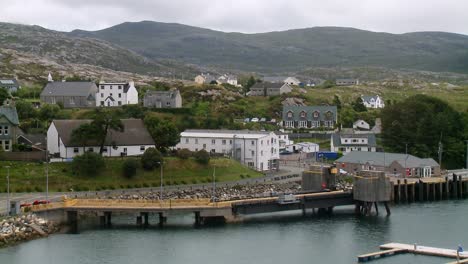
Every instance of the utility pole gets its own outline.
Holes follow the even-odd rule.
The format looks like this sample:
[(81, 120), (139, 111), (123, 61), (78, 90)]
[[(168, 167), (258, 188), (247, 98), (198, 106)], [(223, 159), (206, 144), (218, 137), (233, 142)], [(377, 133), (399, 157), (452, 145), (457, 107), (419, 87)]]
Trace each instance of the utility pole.
[(213, 184), (212, 197), (212, 201), (215, 202), (216, 194), (216, 183), (215, 168), (216, 168), (214, 165), (213, 170)]
[(442, 167), (442, 157), (443, 149), (443, 145), (441, 141), (439, 141), (438, 150), (439, 166)]
[(466, 140), (467, 147), (466, 158), (466, 164), (465, 169), (468, 169), (468, 140)]
[(163, 161), (159, 162), (160, 164), (160, 200), (163, 200)]
[(49, 187), (48, 189), (49, 181), (49, 155), (47, 147), (47, 136), (46, 138), (46, 200), (48, 203), (49, 199)]
[(407, 166), (408, 150), (408, 143), (405, 143), (405, 177), (409, 176), (408, 175), (407, 170)]
[(7, 170), (7, 178), (6, 176), (7, 182), (7, 215), (10, 215), (11, 210), (10, 208), (11, 204), (10, 199), (10, 180), (9, 182), (10, 174), (10, 166), (6, 166)]

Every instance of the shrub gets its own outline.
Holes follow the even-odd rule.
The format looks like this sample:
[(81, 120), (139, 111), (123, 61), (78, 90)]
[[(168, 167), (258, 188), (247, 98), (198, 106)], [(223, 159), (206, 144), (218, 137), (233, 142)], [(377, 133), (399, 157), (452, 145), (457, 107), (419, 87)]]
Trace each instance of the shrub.
[(147, 185), (146, 181), (145, 184), (144, 182), (142, 186), (145, 188), (146, 188), (150, 187), (148, 183)]
[(191, 157), (192, 156), (192, 152), (188, 149), (181, 149), (177, 151), (177, 157), (181, 159), (185, 160)]
[(192, 184), (197, 184), (199, 182), (195, 179), (192, 179), (191, 183), (192, 181)]
[(93, 176), (95, 175), (105, 166), (105, 162), (102, 156), (96, 153), (90, 152), (85, 153), (85, 154), (78, 156), (75, 157), (72, 162), (72, 167), (71, 165), (73, 172), (74, 172), (79, 175)]
[(25, 191), (28, 193), (30, 193), (34, 190), (29, 186), (28, 185), (25, 189)]
[[(37, 186), (35, 186), (34, 189), (35, 192), (43, 192), (43, 189), (41, 187)], [(27, 192), (29, 192), (28, 189), (27, 187)]]
[(184, 180), (182, 180), (181, 183), (182, 185), (186, 185), (188, 183)]
[(134, 188), (141, 188), (142, 187), (141, 184), (136, 184), (135, 183)]
[(206, 165), (209, 163), (210, 159), (209, 153), (208, 152), (204, 150), (199, 150), (201, 151), (196, 152), (194, 156), (195, 156), (196, 163), (197, 162), (201, 164)]
[(141, 158), (142, 167), (146, 170), (152, 170), (160, 166), (160, 161), (161, 163), (163, 159), (161, 154), (157, 149), (153, 148), (148, 148), (144, 153)]
[(129, 160), (125, 160), (122, 167), (123, 171), (123, 175), (127, 178), (132, 178), (136, 175), (137, 171), (138, 163), (136, 160), (132, 159), (127, 159)]

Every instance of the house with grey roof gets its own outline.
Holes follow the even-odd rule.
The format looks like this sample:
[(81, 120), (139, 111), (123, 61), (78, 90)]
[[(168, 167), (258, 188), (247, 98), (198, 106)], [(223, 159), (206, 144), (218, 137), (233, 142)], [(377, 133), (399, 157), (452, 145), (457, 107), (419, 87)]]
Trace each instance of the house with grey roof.
[(282, 124), (284, 128), (291, 129), (313, 129), (322, 128), (333, 129), (337, 123), (338, 117), (338, 112), (336, 106), (283, 106), (283, 111), (282, 115), (283, 119)]
[(298, 78), (290, 76), (265, 76), (267, 77), (263, 77), (263, 82), (280, 83), (285, 83), (285, 84), (298, 86), (302, 83)]
[(260, 82), (255, 84), (251, 87), (249, 92), (246, 94), (249, 96), (275, 96), (284, 94), (292, 92), (292, 88), (289, 84), (281, 83)]
[(10, 94), (14, 92), (17, 92), (21, 87), (16, 79), (12, 78), (13, 79), (0, 79), (0, 88), (6, 89)]
[[(143, 154), (147, 148), (155, 148), (155, 143), (153, 139), (141, 119), (122, 119), (123, 131), (109, 130), (106, 136), (103, 156), (109, 157), (126, 156), (138, 156)], [(47, 132), (47, 149), (51, 155), (64, 159), (69, 159), (87, 152), (99, 152), (101, 144), (94, 139), (90, 139), (85, 142), (75, 142), (72, 137), (73, 131), (82, 125), (91, 123), (93, 120), (53, 120)]]
[(14, 102), (10, 101), (11, 100), (6, 100), (2, 106), (0, 106), (0, 148), (7, 152), (12, 151), (13, 145), (17, 143), (17, 137), (20, 132), (18, 115), (15, 107)]
[(173, 89), (175, 90), (165, 91), (147, 91), (144, 97), (143, 103), (145, 107), (152, 108), (181, 108), (182, 106), (182, 98), (180, 93), (178, 89)]
[(359, 79), (345, 78), (341, 79), (336, 79), (335, 83), (336, 83), (337, 86), (350, 86), (359, 85)]
[(381, 171), (385, 171), (387, 175), (398, 177), (429, 177), (440, 176), (441, 173), (440, 166), (433, 158), (421, 158), (408, 154), (377, 152), (370, 152), (354, 151), (336, 160), (337, 168), (347, 171), (349, 173), (356, 173), (362, 170)]
[(344, 133), (335, 133), (331, 135), (330, 151), (335, 152), (341, 152), (345, 155), (353, 151), (373, 152), (377, 152), (377, 143), (376, 139), (375, 134), (366, 134)]
[(385, 103), (383, 98), (378, 95), (374, 95), (370, 96), (366, 95), (362, 95), (361, 98), (361, 99), (363, 102), (364, 106), (366, 106), (366, 108), (375, 108), (375, 109), (379, 108), (383, 108), (385, 107)]
[(370, 128), (370, 124), (365, 121), (361, 119), (359, 119), (353, 123), (353, 129), (361, 131), (368, 131), (372, 128)]
[(206, 74), (202, 73), (202, 74), (196, 76), (194, 80), (197, 84), (210, 84), (214, 82), (218, 83), (217, 82), (217, 78), (213, 76), (208, 73)]
[(79, 108), (96, 107), (96, 93), (98, 92), (98, 88), (95, 83), (91, 82), (49, 82), (45, 87), (41, 93), (40, 98), (43, 103), (52, 104), (62, 103), (65, 108)]

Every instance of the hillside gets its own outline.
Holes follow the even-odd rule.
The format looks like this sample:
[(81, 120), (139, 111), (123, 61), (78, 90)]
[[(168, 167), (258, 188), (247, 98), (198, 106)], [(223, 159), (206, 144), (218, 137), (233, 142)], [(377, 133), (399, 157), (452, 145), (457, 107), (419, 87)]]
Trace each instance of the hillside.
[(20, 54), (27, 56), (35, 56), (39, 58), (43, 61), (50, 61), (50, 64), (57, 64), (63, 66), (74, 64), (91, 65), (111, 70), (137, 73), (158, 76), (172, 76), (173, 72), (186, 72), (193, 73), (194, 69), (172, 61), (152, 60), (138, 54), (125, 48), (114, 45), (102, 40), (86, 38), (73, 37), (64, 33), (50, 30), (37, 26), (30, 26), (4, 23), (0, 23), (0, 48), (4, 49), (13, 50)]
[(295, 72), (312, 67), (346, 67), (377, 66), (433, 71), (467, 72), (468, 68), (468, 36), (439, 32), (423, 32), (400, 34), (379, 33), (350, 28), (328, 27), (320, 27), (256, 34), (228, 33), (178, 24), (145, 21), (141, 22), (128, 22), (102, 30), (92, 32), (80, 30), (70, 32), (70, 36), (87, 37), (102, 39), (119, 45), (151, 59), (171, 59), (198, 65), (249, 71), (270, 72)]

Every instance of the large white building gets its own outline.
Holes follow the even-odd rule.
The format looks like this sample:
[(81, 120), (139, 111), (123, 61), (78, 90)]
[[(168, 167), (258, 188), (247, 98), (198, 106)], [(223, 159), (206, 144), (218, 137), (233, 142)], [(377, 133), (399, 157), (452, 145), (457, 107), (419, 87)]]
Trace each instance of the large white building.
[(117, 82), (109, 83), (100, 81), (98, 91), (96, 95), (96, 106), (105, 107), (113, 107), (132, 104), (138, 104), (138, 92), (136, 89), (133, 80), (127, 83), (123, 82)]
[[(111, 157), (124, 156), (138, 156), (143, 154), (147, 148), (155, 148), (155, 143), (141, 119), (121, 119), (124, 128), (122, 132), (109, 130), (105, 142), (103, 156)], [(47, 149), (51, 155), (58, 158), (69, 159), (87, 152), (94, 152), (99, 153), (100, 148), (99, 143), (95, 140), (91, 139), (86, 142), (73, 142), (72, 137), (72, 132), (84, 124), (88, 124), (92, 120), (53, 120), (47, 132)]]
[(203, 149), (211, 153), (218, 154), (223, 154), (231, 157), (245, 165), (255, 170), (262, 171), (277, 170), (279, 167), (279, 137), (273, 132), (266, 132), (242, 130), (187, 130), (181, 133), (180, 143), (175, 147), (178, 149), (188, 149), (192, 151), (198, 151)]
[(377, 152), (377, 144), (375, 134), (370, 133), (366, 134), (359, 134), (353, 133), (349, 134), (341, 133), (336, 133), (331, 135), (330, 151), (335, 152), (342, 152), (344, 155), (353, 151), (370, 152)]
[(361, 98), (363, 102), (363, 103), (366, 107), (367, 108), (375, 108), (375, 109), (379, 108), (383, 108), (385, 107), (385, 103), (383, 98), (378, 95), (372, 96), (366, 96), (362, 95)]

